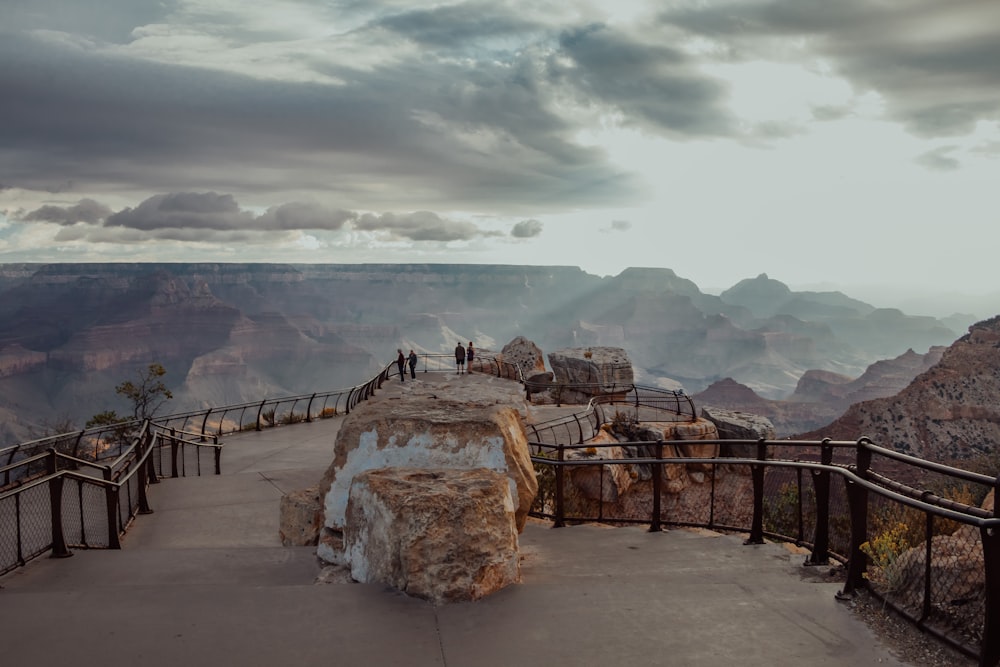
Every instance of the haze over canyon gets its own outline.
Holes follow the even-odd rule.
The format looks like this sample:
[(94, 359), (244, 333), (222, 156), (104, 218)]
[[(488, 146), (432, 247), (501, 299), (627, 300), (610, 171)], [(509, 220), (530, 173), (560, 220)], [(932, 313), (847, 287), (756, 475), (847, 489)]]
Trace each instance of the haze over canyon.
[[(103, 409), (125, 410), (113, 387), (155, 361), (168, 369), (164, 380), (174, 393), (168, 412), (346, 387), (368, 378), (394, 358), (396, 348), (415, 349), (419, 355), (450, 352), (459, 340), (495, 352), (515, 336), (524, 335), (546, 352), (565, 347), (616, 346), (628, 350), (638, 383), (699, 393), (724, 380), (751, 389), (759, 399), (812, 403), (820, 415), (790, 419), (784, 429), (806, 430), (839, 417), (850, 396), (870, 397), (872, 383), (895, 393), (981, 318), (973, 313), (936, 319), (873, 306), (839, 292), (797, 292), (762, 273), (713, 296), (669, 269), (630, 268), (613, 277), (598, 277), (571, 266), (537, 266), (414, 264), (245, 264), (111, 263), (103, 264), (0, 264), (0, 445), (29, 438), (57, 422), (81, 423)], [(886, 360), (888, 373), (868, 368)], [(860, 380), (867, 372), (883, 379)]]

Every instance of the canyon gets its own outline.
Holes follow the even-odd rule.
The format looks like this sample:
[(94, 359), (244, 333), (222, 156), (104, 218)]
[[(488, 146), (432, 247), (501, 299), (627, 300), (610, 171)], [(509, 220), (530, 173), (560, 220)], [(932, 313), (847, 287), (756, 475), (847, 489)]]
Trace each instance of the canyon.
[(168, 369), (164, 379), (175, 396), (163, 409), (172, 412), (345, 387), (372, 376), (394, 357), (396, 348), (413, 349), (420, 355), (449, 354), (458, 341), (473, 341), (481, 351), (497, 350), (516, 336), (525, 336), (547, 351), (566, 347), (613, 346), (628, 350), (637, 383), (697, 393), (728, 378), (768, 401), (794, 399), (822, 410), (836, 393), (851, 396), (851, 384), (875, 363), (911, 354), (921, 357), (956, 340), (977, 317), (959, 314), (942, 319), (877, 308), (838, 292), (797, 292), (763, 274), (713, 296), (669, 269), (629, 268), (614, 276), (596, 276), (570, 266), (402, 264), (315, 265), (139, 263), (64, 264), (0, 264), (0, 445), (28, 439), (64, 423), (79, 427), (92, 414), (123, 407), (113, 388), (155, 361)]

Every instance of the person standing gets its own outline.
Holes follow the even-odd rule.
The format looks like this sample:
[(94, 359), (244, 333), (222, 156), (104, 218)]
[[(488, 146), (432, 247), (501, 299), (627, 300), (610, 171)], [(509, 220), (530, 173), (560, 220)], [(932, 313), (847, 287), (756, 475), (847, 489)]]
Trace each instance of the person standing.
[(459, 341), (455, 349), (455, 356), (457, 368), (457, 374), (461, 374), (464, 370), (464, 366), (466, 359), (466, 350)]
[(466, 357), (468, 372), (472, 372), (472, 365), (474, 357), (474, 353), (473, 342), (469, 341), (466, 353)]
[(400, 377), (401, 382), (405, 382), (405, 376), (404, 369), (406, 362), (406, 360), (401, 349), (397, 349), (398, 356), (396, 361)]
[(415, 368), (416, 369), (418, 357), (411, 348), (408, 358), (411, 376), (412, 380), (416, 378)]

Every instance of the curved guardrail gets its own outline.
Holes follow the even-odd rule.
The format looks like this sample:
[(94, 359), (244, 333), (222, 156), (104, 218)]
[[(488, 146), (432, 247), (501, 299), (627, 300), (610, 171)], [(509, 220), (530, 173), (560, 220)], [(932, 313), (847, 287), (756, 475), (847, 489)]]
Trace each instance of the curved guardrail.
[[(526, 424), (529, 439), (547, 443), (581, 444), (595, 436), (603, 424), (611, 423), (616, 415), (625, 415), (635, 421), (681, 421), (692, 422), (697, 419), (696, 409), (691, 398), (684, 393), (631, 384), (621, 386), (618, 391), (591, 398), (583, 410), (561, 417), (533, 424)], [(569, 387), (575, 387), (580, 385), (562, 385)], [(589, 389), (594, 385), (583, 385)]]
[[(1000, 479), (926, 461), (876, 446), (867, 437), (854, 442), (807, 442), (748, 440), (716, 440), (598, 443), (579, 442), (579, 432), (572, 432), (561, 444), (528, 439), (541, 486), (531, 515), (551, 520), (556, 527), (575, 522), (648, 523), (653, 531), (665, 526), (691, 526), (748, 534), (747, 544), (761, 544), (766, 536), (810, 548), (807, 565), (827, 564), (831, 558), (847, 565), (842, 597), (848, 597), (865, 588), (922, 629), (987, 665), (1000, 664), (1000, 514), (967, 501), (1000, 489)], [(664, 505), (667, 471), (693, 465), (703, 470), (708, 488), (701, 516), (676, 519)], [(718, 445), (720, 458), (693, 458), (662, 455), (668, 444), (679, 448)], [(617, 479), (631, 478), (640, 490), (624, 496), (612, 488), (617, 468)], [(633, 452), (635, 458), (617, 458), (601, 455), (611, 447)], [(588, 480), (589, 496), (569, 483), (579, 473)], [(831, 484), (838, 477), (844, 485)], [(747, 449), (757, 456), (745, 457)]]
[[(693, 402), (684, 394), (631, 385), (591, 400), (582, 412), (528, 427), (532, 458), (542, 482), (533, 513), (559, 525), (579, 521), (650, 524), (653, 530), (665, 525), (688, 525), (747, 533), (751, 544), (771, 538), (791, 541), (811, 549), (807, 564), (824, 564), (833, 559), (846, 564), (844, 597), (866, 588), (920, 627), (988, 665), (1000, 664), (1000, 516), (947, 492), (960, 484), (997, 492), (999, 479), (929, 462), (881, 448), (864, 437), (856, 442), (818, 442), (703, 440), (588, 444), (588, 440), (615, 415), (625, 412), (638, 421), (696, 419)], [(373, 395), (397, 370), (393, 361), (366, 383), (341, 390), (285, 397), (165, 416), (150, 422), (132, 422), (44, 438), (0, 450), (0, 575), (46, 552), (65, 558), (73, 547), (119, 548), (122, 535), (137, 515), (150, 510), (145, 488), (163, 477), (202, 473), (202, 455), (211, 454), (216, 475), (220, 472), (221, 435), (345, 414)], [(598, 470), (600, 494), (616, 466), (630, 466), (638, 484), (650, 487), (644, 513), (568, 496), (568, 478), (580, 469)], [(665, 469), (693, 465), (703, 466), (710, 489), (702, 520), (672, 521), (662, 485)], [(482, 351), (470, 370), (524, 382), (520, 368)], [(663, 457), (665, 444), (681, 447), (714, 444), (733, 455), (726, 458)], [(423, 355), (419, 372), (454, 372), (454, 358), (449, 355)], [(968, 571), (948, 579), (941, 563), (977, 559), (981, 553), (983, 564), (968, 581)], [(596, 452), (611, 446), (632, 451), (633, 459), (601, 457)], [(905, 551), (898, 551), (899, 524), (916, 534)], [(735, 492), (723, 482), (731, 476), (743, 478)], [(915, 478), (933, 477), (923, 484), (900, 478), (901, 470)], [(743, 471), (743, 475), (721, 476), (721, 471)], [(567, 457), (574, 450), (584, 450), (585, 457)], [(748, 448), (757, 456), (745, 457)]]
[[(222, 435), (327, 418), (348, 413), (375, 393), (397, 368), (393, 361), (365, 383), (343, 389), (275, 398), (168, 415), (149, 421), (129, 421), (51, 436), (0, 449), (0, 575), (47, 552), (57, 557), (71, 555), (70, 548), (120, 548), (120, 538), (136, 515), (150, 511), (146, 494), (147, 486), (161, 478), (203, 474), (203, 466), (221, 474)], [(472, 371), (515, 379), (520, 377), (517, 367), (482, 351), (473, 361)], [(421, 372), (455, 372), (453, 355), (421, 355)]]

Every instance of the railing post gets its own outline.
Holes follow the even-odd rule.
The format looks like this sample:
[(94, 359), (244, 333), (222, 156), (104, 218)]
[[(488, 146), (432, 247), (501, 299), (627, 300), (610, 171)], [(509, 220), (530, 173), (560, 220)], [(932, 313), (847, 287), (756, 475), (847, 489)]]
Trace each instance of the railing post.
[[(995, 526), (982, 526), (980, 530), (984, 556), (985, 596), (985, 605), (983, 635), (980, 651), (980, 666), (994, 666), (1000, 664), (1000, 530)], [(996, 516), (996, 502), (993, 515)]]
[(654, 466), (652, 477), (653, 497), (652, 519), (650, 528), (650, 532), (659, 532), (661, 529), (661, 486), (663, 469), (661, 461), (662, 457), (663, 440), (661, 439), (655, 443), (655, 449), (654, 456), (657, 462)]
[(555, 514), (554, 527), (564, 527), (564, 499), (563, 490), (564, 474), (562, 462), (564, 461), (564, 447), (560, 443), (557, 447), (557, 459), (558, 463), (555, 470)]
[(262, 431), (261, 424), (261, 418), (264, 407), (266, 403), (266, 399), (261, 402), (257, 412), (256, 423), (256, 431)]
[[(62, 511), (62, 498), (64, 483), (64, 477), (57, 474), (57, 453), (55, 448), (50, 448), (47, 464), (49, 475), (53, 476), (49, 481), (51, 525), (51, 558), (63, 558), (73, 556), (67, 547), (63, 530)], [(18, 545), (20, 549), (20, 539)]]
[(312, 417), (311, 408), (314, 400), (316, 396), (316, 393), (313, 393), (309, 400), (307, 405), (306, 416), (305, 420), (308, 424), (312, 422)]
[(221, 456), (222, 452), (221, 447), (218, 447), (218, 436), (214, 436), (213, 443), (217, 447), (214, 447), (215, 469), (215, 475), (221, 475)]
[[(754, 493), (752, 526), (749, 537), (744, 543), (745, 545), (758, 544), (764, 544), (763, 527), (763, 502), (765, 467), (761, 464), (752, 464), (752, 484)], [(767, 450), (765, 441), (762, 437), (757, 444), (757, 458), (760, 462), (766, 460), (766, 454)]]
[(118, 529), (118, 507), (120, 491), (120, 487), (112, 481), (112, 468), (109, 466), (104, 469), (105, 489), (108, 525), (108, 548), (113, 549), (121, 549), (121, 544)]
[(829, 497), (831, 481), (831, 473), (828, 467), (832, 465), (833, 448), (830, 444), (830, 438), (824, 438), (821, 443), (821, 463), (825, 468), (819, 471), (813, 470), (812, 475), (815, 495), (816, 509), (816, 518), (813, 550), (804, 563), (807, 566), (829, 564)]
[(170, 431), (171, 467), (171, 477), (175, 478), (179, 477), (178, 462), (178, 457), (179, 443), (176, 437), (176, 430), (172, 427)]
[[(843, 590), (837, 596), (841, 598), (851, 597), (855, 591), (866, 586), (867, 557), (860, 548), (867, 541), (868, 497), (868, 489), (850, 479), (846, 480), (849, 511), (851, 519), (851, 541), (846, 580)], [(865, 446), (868, 438), (860, 438), (857, 444), (855, 474), (862, 479), (866, 479), (871, 460), (871, 451)]]
[[(201, 429), (201, 436), (203, 440), (206, 436), (208, 416), (212, 413), (213, 409), (214, 408), (210, 408), (206, 410)], [(220, 422), (220, 428), (221, 426), (221, 420)]]
[[(145, 464), (140, 464), (138, 472), (138, 514), (149, 514), (153, 512), (148, 503), (147, 488), (149, 482), (148, 471), (148, 466)], [(147, 455), (147, 464), (151, 457), (152, 444), (155, 436), (151, 425), (147, 423), (147, 429), (145, 437), (143, 439), (143, 444), (137, 453), (140, 458)]]

